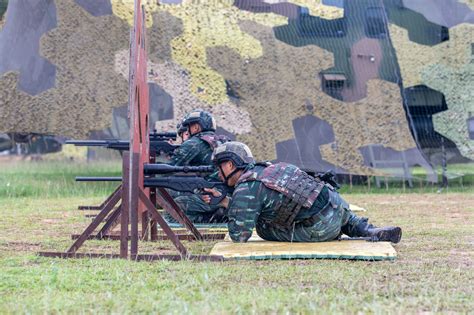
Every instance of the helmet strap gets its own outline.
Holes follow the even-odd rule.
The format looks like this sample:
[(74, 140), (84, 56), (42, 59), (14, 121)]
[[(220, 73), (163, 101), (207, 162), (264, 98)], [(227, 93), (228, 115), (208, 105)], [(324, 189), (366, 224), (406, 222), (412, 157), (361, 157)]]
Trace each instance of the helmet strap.
[(225, 177), (224, 172), (221, 165), (220, 163), (219, 168), (221, 172), (224, 177), (224, 184), (228, 186), (228, 183), (229, 179), (233, 177), (240, 169), (241, 168), (236, 167), (231, 173), (226, 176)]

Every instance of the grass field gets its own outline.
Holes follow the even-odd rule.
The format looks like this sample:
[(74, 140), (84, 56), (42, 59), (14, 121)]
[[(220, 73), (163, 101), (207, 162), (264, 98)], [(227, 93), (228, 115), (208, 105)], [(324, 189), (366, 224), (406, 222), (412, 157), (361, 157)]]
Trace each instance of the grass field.
[[(113, 163), (81, 164), (24, 162), (16, 164), (0, 163), (0, 313), (111, 313), (140, 312), (217, 314), (226, 313), (370, 313), (473, 312), (474, 278), (473, 262), (474, 232), (474, 196), (472, 187), (463, 187), (462, 192), (432, 193), (426, 186), (401, 195), (398, 190), (362, 192), (363, 188), (353, 189), (358, 193), (345, 193), (345, 199), (370, 210), (365, 214), (375, 223), (400, 225), (404, 232), (403, 241), (395, 246), (399, 256), (395, 261), (376, 262), (321, 260), (261, 261), (244, 261), (217, 263), (167, 262), (135, 262), (119, 260), (93, 259), (64, 260), (39, 257), (35, 253), (40, 250), (63, 251), (71, 244), (70, 235), (81, 231), (91, 221), (76, 209), (79, 204), (98, 204), (115, 186), (111, 184), (94, 184), (74, 183), (73, 178), (77, 175), (91, 175), (118, 176), (119, 165)], [(82, 251), (118, 252), (118, 241), (88, 241)], [(142, 253), (154, 253), (172, 250), (167, 242), (140, 243)], [(185, 243), (195, 253), (208, 253), (214, 243)]]

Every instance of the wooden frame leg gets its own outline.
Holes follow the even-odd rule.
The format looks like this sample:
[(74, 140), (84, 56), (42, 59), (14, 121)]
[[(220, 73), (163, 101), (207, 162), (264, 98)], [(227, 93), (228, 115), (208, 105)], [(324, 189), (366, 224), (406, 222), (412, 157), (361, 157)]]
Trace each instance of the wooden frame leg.
[(70, 253), (74, 253), (81, 247), (85, 240), (87, 240), (90, 235), (100, 224), (107, 215), (115, 206), (121, 198), (121, 190), (117, 190), (112, 196), (112, 197), (92, 222), (84, 231), (81, 235), (66, 252)]
[(102, 239), (119, 223), (120, 216), (122, 213), (122, 205), (119, 205), (109, 216), (107, 221), (98, 233), (97, 232), (96, 238), (98, 239)]
[(158, 204), (164, 209), (170, 213), (173, 217), (177, 218), (180, 223), (182, 224), (195, 236), (196, 240), (202, 241), (203, 237), (199, 231), (189, 219), (184, 212), (176, 203), (166, 190), (166, 189), (162, 188), (158, 188), (156, 196)]
[(178, 237), (172, 230), (167, 223), (158, 212), (153, 204), (142, 190), (139, 190), (139, 198), (144, 204), (151, 215), (158, 223), (161, 227), (165, 233), (172, 242), (182, 257), (188, 256), (187, 249), (183, 246)]

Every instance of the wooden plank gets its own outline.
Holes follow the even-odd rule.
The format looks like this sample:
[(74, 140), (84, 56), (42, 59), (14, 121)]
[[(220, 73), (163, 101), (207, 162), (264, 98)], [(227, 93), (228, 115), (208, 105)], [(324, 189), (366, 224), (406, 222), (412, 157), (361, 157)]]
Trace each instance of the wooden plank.
[[(96, 239), (107, 240), (121, 240), (121, 234), (104, 234), (100, 236), (97, 234), (91, 234), (88, 238), (88, 240)], [(226, 235), (225, 233), (210, 233), (206, 234), (202, 234), (204, 240), (209, 241), (225, 240), (224, 239)], [(175, 233), (179, 240), (196, 241), (195, 237), (191, 234)], [(148, 240), (151, 241), (157, 241), (170, 240), (170, 238), (166, 235), (161, 234), (157, 234), (154, 240)], [(70, 238), (74, 240), (79, 238), (81, 234), (72, 234)], [(129, 235), (127, 239), (130, 239)]]
[[(152, 219), (151, 215), (149, 215), (150, 221), (150, 237), (152, 241), (153, 241), (157, 240), (158, 230), (158, 226), (156, 221)], [(151, 188), (149, 189), (150, 195), (150, 200), (155, 206), (156, 208), (156, 190), (155, 188)], [(156, 161), (156, 153), (153, 149), (153, 151), (150, 151), (150, 163), (155, 163)]]
[(138, 219), (139, 191), (142, 191), (139, 187), (139, 153), (131, 153), (133, 163), (131, 163), (131, 168), (129, 186), (129, 198), (130, 227), (130, 234), (131, 238), (130, 255), (134, 256), (138, 254)]
[(124, 152), (122, 158), (122, 174), (123, 178), (122, 201), (122, 209), (120, 235), (120, 257), (126, 259), (128, 256), (128, 248), (129, 226), (129, 202), (128, 198), (129, 190), (129, 152)]
[[(177, 261), (185, 259), (187, 260), (198, 261), (205, 262), (203, 261), (221, 262), (225, 260), (222, 256), (210, 255), (192, 255), (183, 257), (179, 255), (163, 255), (145, 254), (140, 255), (136, 255), (132, 260), (141, 261), (147, 261), (166, 260)], [(61, 258), (65, 259), (70, 258), (95, 258), (116, 259), (121, 258), (120, 255), (114, 254), (88, 253), (76, 253), (54, 252), (38, 252), (38, 255), (44, 257), (57, 258)]]
[(154, 255), (140, 254), (142, 255), (137, 255), (134, 260), (141, 261), (147, 261), (166, 260), (177, 261), (185, 259), (188, 260), (204, 262), (206, 261), (217, 262), (222, 262), (224, 261), (224, 257), (216, 255), (189, 255), (184, 257), (179, 255)]
[(110, 259), (121, 258), (120, 255), (114, 254), (92, 253), (81, 253), (59, 252), (38, 252), (38, 255), (43, 257), (62, 258), (105, 258)]

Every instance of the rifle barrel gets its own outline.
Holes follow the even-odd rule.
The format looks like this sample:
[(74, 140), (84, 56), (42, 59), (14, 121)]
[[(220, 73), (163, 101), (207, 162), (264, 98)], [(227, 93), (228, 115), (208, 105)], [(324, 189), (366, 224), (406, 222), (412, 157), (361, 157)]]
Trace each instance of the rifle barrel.
[[(82, 146), (101, 147), (122, 151), (128, 151), (130, 143), (128, 140), (121, 140), (114, 139), (110, 140), (67, 140), (65, 144), (72, 144), (76, 146)], [(159, 152), (172, 153), (177, 147), (178, 149), (179, 145), (171, 144), (167, 140), (156, 138), (152, 138), (154, 139), (150, 139), (150, 149)]]
[(76, 146), (106, 146), (108, 145), (108, 141), (102, 140), (68, 140), (64, 143), (68, 144), (72, 144)]

